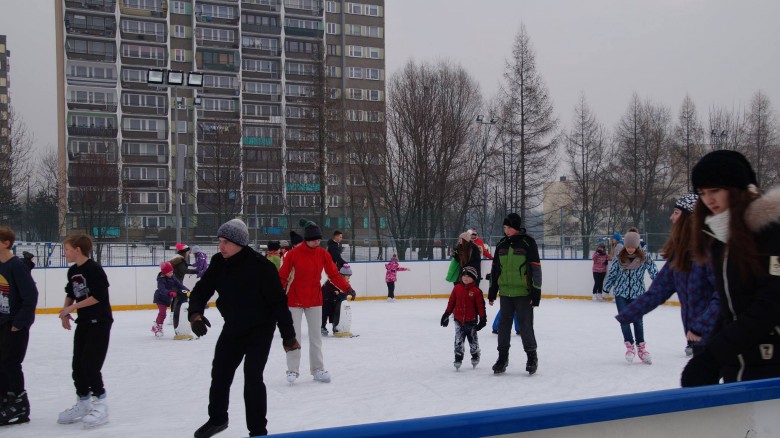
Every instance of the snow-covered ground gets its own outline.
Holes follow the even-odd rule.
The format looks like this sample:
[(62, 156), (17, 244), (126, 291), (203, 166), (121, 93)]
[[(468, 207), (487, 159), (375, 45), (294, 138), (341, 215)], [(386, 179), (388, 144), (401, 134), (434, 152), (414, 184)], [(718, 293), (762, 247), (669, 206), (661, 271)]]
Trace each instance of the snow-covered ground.
[[(546, 299), (535, 312), (535, 325), (539, 351), (539, 371), (532, 377), (525, 372), (525, 356), (519, 336), (513, 335), (508, 372), (495, 376), (490, 369), (496, 358), (497, 337), (487, 328), (479, 332), (483, 358), (475, 370), (466, 362), (458, 373), (452, 366), (454, 328), (438, 325), (447, 300), (358, 301), (352, 304), (354, 338), (324, 338), (323, 345), (326, 367), (333, 377), (330, 384), (314, 382), (308, 374), (308, 339), (303, 335), (302, 378), (292, 387), (285, 380), (286, 363), (280, 339), (276, 338), (265, 371), (268, 399), (269, 434), (439, 415), (631, 393), (679, 387), (679, 374), (686, 361), (679, 307), (662, 306), (645, 317), (645, 336), (654, 364), (628, 363), (623, 359), (624, 349), (614, 304), (577, 300)], [(217, 309), (206, 311), (213, 325), (206, 337), (193, 341), (172, 341), (172, 326), (165, 325), (166, 338), (156, 340), (150, 330), (156, 311), (115, 311), (110, 350), (103, 371), (110, 409), (110, 423), (86, 433), (79, 424), (57, 425), (57, 413), (73, 404), (75, 397), (71, 376), (72, 333), (62, 329), (56, 315), (37, 315), (24, 367), (32, 412), (30, 424), (0, 428), (0, 437), (176, 437), (189, 437), (207, 418), (208, 391), (214, 346), (223, 323)], [(247, 436), (243, 403), (243, 374), (240, 366), (231, 391), (230, 428), (218, 436)], [(488, 306), (490, 322), (498, 309)]]

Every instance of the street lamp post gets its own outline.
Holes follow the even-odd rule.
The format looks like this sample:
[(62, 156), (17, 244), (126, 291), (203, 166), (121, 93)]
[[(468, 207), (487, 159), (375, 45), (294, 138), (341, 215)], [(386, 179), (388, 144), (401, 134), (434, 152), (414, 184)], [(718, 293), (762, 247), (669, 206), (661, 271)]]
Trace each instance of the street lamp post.
[(176, 243), (181, 242), (181, 192), (183, 188), (185, 162), (184, 162), (187, 152), (187, 145), (180, 145), (178, 139), (178, 111), (179, 107), (178, 94), (178, 88), (191, 87), (203, 87), (203, 73), (191, 72), (187, 73), (186, 85), (184, 78), (185, 73), (181, 71), (153, 69), (147, 70), (147, 83), (156, 86), (164, 86), (173, 89), (174, 99), (174, 136), (176, 160), (175, 169), (176, 169), (175, 194), (176, 238)]
[(484, 164), (483, 167), (483, 212), (484, 228), (488, 229), (487, 208), (487, 169), (486, 171), (487, 163), (487, 144), (491, 127), (498, 121), (497, 117), (490, 116), (488, 120), (481, 114), (477, 116), (475, 121), (481, 125), (488, 125), (487, 131), (484, 139), (482, 148)]

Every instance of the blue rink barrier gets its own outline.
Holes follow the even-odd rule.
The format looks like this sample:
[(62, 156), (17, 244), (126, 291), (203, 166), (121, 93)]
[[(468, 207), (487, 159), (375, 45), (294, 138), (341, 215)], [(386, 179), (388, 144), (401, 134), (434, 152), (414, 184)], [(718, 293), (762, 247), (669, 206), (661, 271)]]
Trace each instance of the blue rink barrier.
[(278, 434), (272, 436), (289, 438), (384, 437), (486, 437), (510, 434), (539, 437), (580, 436), (599, 436), (642, 437), (646, 436), (727, 437), (780, 437), (780, 378), (693, 388), (684, 388), (536, 405), (396, 421)]

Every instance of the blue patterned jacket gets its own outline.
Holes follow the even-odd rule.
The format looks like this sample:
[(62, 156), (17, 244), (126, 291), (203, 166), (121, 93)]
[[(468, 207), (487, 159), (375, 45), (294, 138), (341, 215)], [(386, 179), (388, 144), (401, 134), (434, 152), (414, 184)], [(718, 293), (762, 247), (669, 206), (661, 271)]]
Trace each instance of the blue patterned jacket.
[(646, 259), (638, 268), (632, 269), (623, 269), (617, 257), (616, 257), (609, 270), (606, 281), (604, 285), (604, 290), (610, 290), (614, 287), (615, 296), (629, 299), (633, 299), (645, 293), (645, 285), (644, 278), (645, 272), (649, 273), (651, 279), (655, 278), (658, 272), (657, 268), (651, 257), (645, 253)]
[(687, 272), (680, 272), (671, 268), (668, 261), (662, 268), (647, 291), (616, 316), (617, 320), (622, 323), (630, 323), (648, 313), (666, 301), (676, 292), (681, 306), (681, 315), (685, 334), (689, 331), (702, 337), (701, 341), (694, 343), (699, 346), (705, 344), (711, 335), (718, 317), (719, 307), (719, 299), (716, 278), (711, 266), (707, 264), (692, 263), (691, 269)]

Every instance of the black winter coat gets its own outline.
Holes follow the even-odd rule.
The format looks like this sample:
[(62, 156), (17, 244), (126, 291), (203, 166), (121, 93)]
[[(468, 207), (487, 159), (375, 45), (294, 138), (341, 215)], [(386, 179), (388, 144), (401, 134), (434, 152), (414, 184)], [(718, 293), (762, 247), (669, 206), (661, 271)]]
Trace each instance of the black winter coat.
[(241, 251), (226, 260), (220, 253), (215, 254), (203, 276), (194, 287), (190, 295), (189, 320), (196, 314), (203, 314), (207, 303), (216, 290), (219, 294), (216, 304), (225, 321), (225, 329), (230, 328), (233, 332), (264, 326), (272, 330), (278, 325), (282, 338), (287, 339), (295, 337), (292, 319), (287, 303), (287, 297), (282, 287), (280, 278), (275, 266), (262, 255), (245, 246)]
[(714, 240), (711, 247), (712, 264), (717, 278), (720, 297), (720, 311), (714, 332), (706, 348), (714, 354), (720, 364), (725, 382), (744, 381), (780, 376), (780, 189), (776, 189), (752, 202), (745, 214), (745, 220), (752, 231), (759, 251), (762, 275), (742, 276), (733, 260), (740, 254), (730, 254), (722, 242)]
[(347, 262), (343, 258), (341, 254), (342, 252), (342, 248), (340, 244), (336, 242), (332, 239), (327, 241), (327, 250), (339, 270)]

